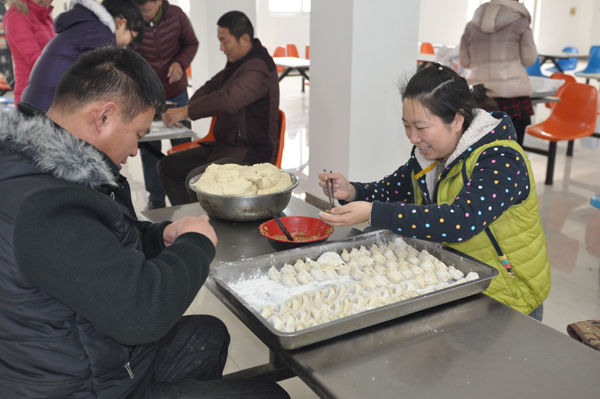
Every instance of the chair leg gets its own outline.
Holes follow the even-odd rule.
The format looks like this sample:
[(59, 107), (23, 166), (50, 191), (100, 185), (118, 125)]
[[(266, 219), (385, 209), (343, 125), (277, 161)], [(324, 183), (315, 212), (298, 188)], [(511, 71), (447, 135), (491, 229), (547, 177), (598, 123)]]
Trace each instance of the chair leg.
[(553, 183), (553, 177), (554, 169), (556, 154), (557, 143), (555, 142), (550, 142), (550, 144), (548, 154), (547, 171), (545, 184), (548, 185), (552, 185)]
[(570, 140), (568, 143), (567, 154), (565, 155), (569, 156), (572, 156), (573, 154), (574, 140)]

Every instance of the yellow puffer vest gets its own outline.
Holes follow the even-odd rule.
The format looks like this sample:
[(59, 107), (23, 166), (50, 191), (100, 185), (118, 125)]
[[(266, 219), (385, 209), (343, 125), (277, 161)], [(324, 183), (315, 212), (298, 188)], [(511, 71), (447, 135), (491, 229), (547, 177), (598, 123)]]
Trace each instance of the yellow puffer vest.
[[(457, 243), (443, 243), (446, 245), (471, 256), (497, 269), (500, 274), (492, 280), (490, 285), (484, 293), (497, 300), (523, 313), (528, 314), (541, 305), (548, 295), (551, 286), (550, 267), (546, 250), (546, 242), (540, 218), (535, 184), (529, 160), (523, 156), (530, 178), (530, 192), (528, 197), (523, 203), (512, 206), (493, 222), (489, 227), (500, 247), (510, 263), (514, 277), (512, 279), (500, 261), (498, 255), (485, 231), (483, 231), (468, 241)], [(481, 153), (490, 147), (507, 146), (523, 153), (522, 149), (514, 140), (502, 140), (487, 144), (477, 149), (466, 159), (455, 164), (445, 178), (438, 182), (437, 204), (448, 204), (453, 202), (465, 184), (461, 171), (465, 162), (466, 174), (470, 177)], [(415, 190), (415, 204), (423, 204), (423, 199), (419, 190)], [(413, 186), (418, 187), (413, 173)]]

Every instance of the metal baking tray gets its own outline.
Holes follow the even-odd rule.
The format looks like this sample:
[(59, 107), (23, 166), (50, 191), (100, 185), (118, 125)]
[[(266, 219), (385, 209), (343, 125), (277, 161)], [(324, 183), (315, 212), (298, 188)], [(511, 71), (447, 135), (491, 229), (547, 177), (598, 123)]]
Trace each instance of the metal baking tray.
[(479, 279), (425, 294), (398, 302), (373, 309), (299, 331), (288, 333), (277, 330), (229, 286), (249, 279), (255, 279), (266, 275), (269, 268), (274, 265), (278, 269), (286, 263), (293, 264), (296, 260), (308, 257), (315, 259), (324, 252), (329, 251), (340, 253), (345, 249), (358, 248), (362, 245), (368, 248), (374, 243), (393, 240), (398, 236), (387, 230), (382, 230), (309, 247), (303, 247), (271, 254), (218, 265), (211, 269), (210, 274), (213, 281), (207, 285), (217, 297), (225, 298), (223, 302), (240, 318), (249, 323), (249, 327), (263, 340), (276, 340), (284, 349), (295, 349), (423, 310), (483, 292), (489, 285), (492, 278), (498, 275), (498, 270), (469, 256), (442, 245), (420, 240), (402, 237), (406, 243), (420, 251), (424, 249), (449, 266), (452, 265), (466, 274), (472, 271), (479, 274)]

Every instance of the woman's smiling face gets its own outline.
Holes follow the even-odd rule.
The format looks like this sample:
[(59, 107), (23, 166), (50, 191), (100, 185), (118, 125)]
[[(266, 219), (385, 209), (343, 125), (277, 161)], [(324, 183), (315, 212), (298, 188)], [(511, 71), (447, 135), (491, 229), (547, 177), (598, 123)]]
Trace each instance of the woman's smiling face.
[(407, 136), (412, 144), (416, 146), (425, 159), (432, 160), (440, 159), (447, 160), (450, 155), (454, 152), (462, 135), (462, 128), (464, 117), (458, 113), (450, 124), (445, 124), (442, 120), (421, 104), (421, 102), (415, 99), (408, 98), (403, 101), (403, 122)]

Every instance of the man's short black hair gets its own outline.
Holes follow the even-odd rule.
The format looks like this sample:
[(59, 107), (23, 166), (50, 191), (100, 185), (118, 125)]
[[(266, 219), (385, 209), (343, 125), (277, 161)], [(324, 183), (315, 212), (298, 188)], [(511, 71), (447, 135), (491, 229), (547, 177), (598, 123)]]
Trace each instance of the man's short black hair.
[(121, 109), (123, 121), (129, 122), (142, 113), (153, 107), (159, 114), (164, 111), (166, 100), (163, 86), (157, 75), (145, 59), (132, 50), (119, 47), (104, 47), (81, 55), (78, 59), (65, 73), (58, 83), (53, 100), (52, 107), (63, 109), (77, 109), (96, 101), (115, 101)]
[(126, 27), (133, 32), (137, 32), (137, 36), (133, 40), (134, 46), (140, 44), (144, 38), (145, 28), (143, 14), (138, 5), (131, 0), (103, 0), (102, 5), (109, 13), (114, 18), (118, 17), (123, 18), (127, 21)]
[(226, 28), (229, 30), (230, 34), (234, 36), (238, 42), (243, 34), (248, 34), (251, 40), (254, 38), (254, 32), (252, 24), (248, 18), (245, 14), (239, 11), (231, 11), (221, 16), (217, 23), (218, 26), (222, 28)]

